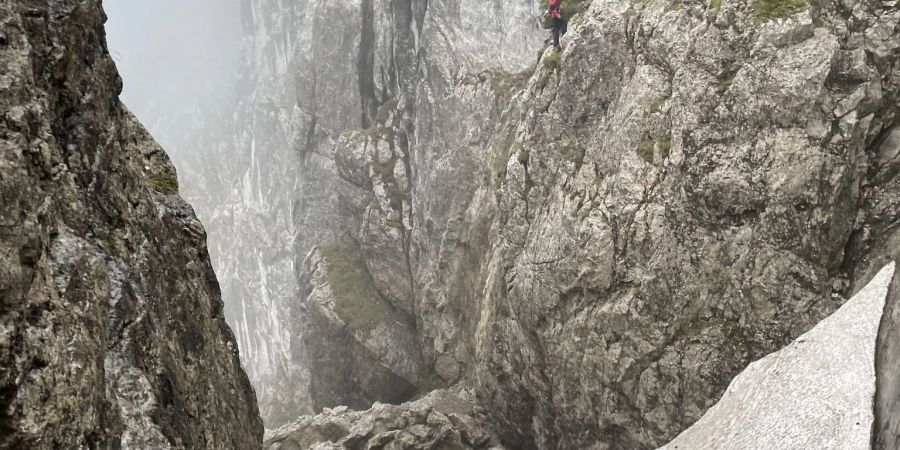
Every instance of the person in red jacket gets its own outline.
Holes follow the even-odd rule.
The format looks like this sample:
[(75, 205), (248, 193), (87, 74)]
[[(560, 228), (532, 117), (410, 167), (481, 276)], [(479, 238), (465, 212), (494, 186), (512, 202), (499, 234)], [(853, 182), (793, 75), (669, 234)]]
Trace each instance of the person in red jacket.
[(564, 35), (567, 31), (567, 20), (562, 16), (560, 8), (562, 0), (549, 0), (549, 7), (548, 14), (551, 16), (553, 21), (552, 32), (553, 45), (558, 51), (561, 48), (559, 42), (560, 36)]

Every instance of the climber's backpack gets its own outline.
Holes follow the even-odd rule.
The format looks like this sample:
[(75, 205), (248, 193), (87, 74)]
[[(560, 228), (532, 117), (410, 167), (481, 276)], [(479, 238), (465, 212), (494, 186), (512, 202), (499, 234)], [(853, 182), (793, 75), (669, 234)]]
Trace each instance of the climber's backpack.
[(546, 29), (550, 29), (553, 28), (554, 22), (554, 18), (552, 15), (549, 10), (543, 14), (541, 18), (541, 24), (542, 28)]

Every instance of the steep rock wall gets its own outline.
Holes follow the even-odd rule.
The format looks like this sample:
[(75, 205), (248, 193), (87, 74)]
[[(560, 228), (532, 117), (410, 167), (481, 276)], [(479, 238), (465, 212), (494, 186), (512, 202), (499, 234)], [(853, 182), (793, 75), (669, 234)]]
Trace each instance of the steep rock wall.
[[(488, 15), (482, 6), (464, 3), (391, 1), (373, 4), (333, 3), (314, 12), (312, 34), (325, 26), (332, 35), (342, 36), (341, 47), (317, 42), (300, 68), (297, 99), (310, 137), (303, 153), (296, 253), (305, 260), (300, 266), (302, 301), (295, 310), (299, 330), (298, 341), (308, 360), (311, 399), (317, 408), (342, 404), (365, 409), (375, 400), (401, 402), (423, 387), (453, 384), (464, 375), (460, 361), (471, 359), (472, 348), (459, 339), (459, 320), (475, 325), (474, 308), (454, 304), (444, 325), (432, 308), (448, 306), (453, 292), (463, 293), (458, 284), (441, 280), (438, 274), (460, 280), (476, 273), (480, 249), (452, 249), (440, 258), (442, 236), (450, 228), (477, 227), (467, 239), (485, 240), (489, 218), (475, 217), (471, 225), (461, 217), (472, 204), (487, 205), (491, 194), (484, 184), (490, 181), (483, 169), (491, 165), (490, 157), (483, 149), (501, 113), (500, 102), (510, 99), (514, 77), (504, 72), (527, 66), (539, 36), (529, 15), (532, 5), (526, 2), (498, 3)], [(432, 345), (421, 346), (421, 338), (437, 340), (438, 353)], [(495, 17), (510, 21), (503, 28), (492, 22)], [(421, 296), (417, 286), (426, 286), (432, 294)], [(486, 176), (471, 184), (470, 179), (476, 175)], [(347, 85), (359, 88), (347, 94)]]
[(876, 376), (876, 392), (874, 398), (874, 409), (875, 419), (872, 429), (872, 437), (871, 442), (873, 450), (885, 450), (897, 448), (900, 443), (900, 383), (897, 378), (900, 373), (900, 356), (898, 356), (898, 335), (900, 335), (900, 273), (895, 275), (890, 285), (883, 316), (880, 325), (878, 338), (875, 364)]
[(719, 397), (730, 379), (748, 363), (784, 345), (834, 310), (848, 291), (855, 255), (866, 254), (851, 238), (867, 224), (858, 213), (871, 183), (864, 168), (875, 165), (875, 145), (896, 119), (896, 7), (866, 2), (846, 6), (829, 3), (797, 4), (797, 12), (767, 10), (768, 2), (699, 3), (634, 5), (595, 1), (547, 83), (552, 89), (534, 90), (537, 121), (518, 126), (522, 153), (528, 154), (527, 164), (512, 164), (500, 197), (501, 222), (495, 281), (480, 342), (487, 362), (478, 377), (491, 404), (518, 434), (536, 434), (539, 446), (584, 446), (599, 442), (611, 448), (646, 448), (688, 426)]
[[(267, 426), (277, 426), (311, 411), (307, 390), (297, 387), (305, 385), (307, 374), (290, 342), (296, 331), (290, 317), (289, 305), (298, 297), (298, 283), (292, 250), (297, 231), (293, 218), (296, 213), (300, 141), (307, 139), (300, 126), (295, 99), (296, 58), (303, 28), (299, 22), (307, 2), (240, 0), (244, 39), (237, 104), (233, 105), (223, 127), (207, 130), (206, 135), (221, 146), (208, 160), (192, 164), (196, 178), (204, 183), (192, 197), (204, 205), (202, 218), (216, 237), (213, 248), (218, 276), (226, 279), (226, 316), (233, 325), (242, 353), (242, 361), (257, 391), (261, 414)], [(211, 166), (222, 170), (209, 171)]]
[(0, 3), (0, 200), (0, 420), (0, 448), (254, 448), (263, 438), (254, 393), (240, 365), (235, 340), (223, 317), (219, 288), (205, 246), (205, 233), (189, 205), (178, 197), (178, 181), (166, 154), (117, 99), (122, 85), (106, 46), (103, 24), (105, 17), (99, 1), (13, 1)]
[[(444, 14), (446, 4), (391, 2), (390, 15), (374, 16), (374, 63), (379, 106), (372, 121), (365, 96), (338, 105), (320, 101), (304, 109), (314, 140), (305, 148), (301, 190), (310, 203), (299, 211), (302, 303), (295, 313), (303, 325), (300, 343), (308, 353), (312, 402), (316, 407), (402, 400), (410, 385), (420, 391), (457, 382), (473, 383), (505, 442), (516, 448), (649, 448), (661, 445), (699, 418), (722, 394), (733, 376), (753, 361), (785, 345), (835, 310), (876, 265), (879, 244), (890, 235), (896, 218), (893, 159), (879, 149), (897, 120), (897, 4), (877, 2), (630, 2), (596, 1), (574, 20), (562, 54), (545, 50), (535, 66), (515, 75), (516, 63), (484, 70), (495, 54), (470, 47), (461, 35), (467, 19)], [(351, 86), (353, 62), (342, 58), (335, 77), (322, 76), (332, 65), (301, 66), (300, 86), (328, 89), (327, 79)], [(372, 367), (389, 370), (396, 383), (385, 389), (387, 377), (366, 378)], [(348, 130), (354, 105), (365, 131)], [(314, 60), (331, 61), (327, 43)], [(532, 57), (523, 48), (519, 69)], [(347, 345), (328, 347), (338, 335)]]

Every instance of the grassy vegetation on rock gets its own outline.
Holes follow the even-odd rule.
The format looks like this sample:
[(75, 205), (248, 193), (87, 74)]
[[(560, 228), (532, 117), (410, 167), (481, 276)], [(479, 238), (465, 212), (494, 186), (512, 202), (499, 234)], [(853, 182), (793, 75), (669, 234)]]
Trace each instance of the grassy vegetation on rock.
[(654, 113), (659, 112), (663, 105), (669, 100), (669, 96), (667, 96), (659, 98), (652, 103), (651, 104), (649, 109), (650, 113)]
[(808, 2), (804, 0), (757, 0), (755, 4), (755, 16), (758, 21), (765, 21), (785, 17), (805, 9), (809, 6)]
[(711, 0), (710, 8), (708, 14), (708, 19), (711, 21), (715, 21), (721, 8), (722, 0)]
[(671, 138), (667, 137), (648, 138), (639, 143), (635, 151), (639, 157), (648, 163), (653, 163), (655, 158), (655, 152), (658, 149), (662, 158), (668, 157), (671, 146)]
[(636, 153), (640, 158), (649, 163), (652, 163), (654, 158), (654, 147), (655, 141), (652, 139), (645, 139), (639, 143), (636, 149)]
[(163, 194), (172, 195), (178, 194), (179, 188), (177, 177), (173, 175), (163, 174), (149, 175), (148, 180), (155, 189)]
[(372, 277), (364, 260), (358, 244), (351, 237), (344, 237), (336, 242), (322, 247), (320, 250), (326, 261), (328, 280), (335, 298), (335, 304), (336, 312), (348, 327), (356, 331), (370, 331), (378, 324), (384, 321), (387, 315), (387, 306), (378, 296)]
[(543, 58), (541, 64), (543, 69), (539, 79), (538, 80), (538, 85), (540, 89), (544, 88), (552, 75), (556, 71), (560, 64), (561, 52), (554, 49), (550, 49), (550, 54)]

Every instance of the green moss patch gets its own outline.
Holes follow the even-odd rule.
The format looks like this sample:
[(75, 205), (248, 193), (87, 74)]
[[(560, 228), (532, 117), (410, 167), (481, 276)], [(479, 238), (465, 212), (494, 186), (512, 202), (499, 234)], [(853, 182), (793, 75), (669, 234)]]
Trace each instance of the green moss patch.
[(639, 157), (648, 163), (652, 164), (655, 159), (655, 152), (658, 149), (662, 158), (668, 157), (671, 147), (671, 139), (668, 137), (659, 137), (642, 140), (638, 145), (635, 150)]
[(352, 330), (365, 332), (371, 330), (386, 319), (388, 311), (388, 307), (379, 297), (371, 275), (356, 241), (349, 237), (345, 237), (332, 244), (321, 247), (320, 250), (326, 262), (328, 280), (335, 298), (336, 313)]
[(119, 238), (112, 232), (107, 234), (105, 241), (105, 246), (107, 250), (113, 255), (117, 255), (121, 253), (123, 249), (123, 244)]
[(560, 65), (561, 56), (561, 52), (555, 49), (549, 49), (550, 54), (543, 58), (541, 64), (543, 69), (538, 82), (539, 89), (543, 89), (546, 85), (553, 73), (557, 70)]
[(652, 139), (647, 139), (640, 142), (637, 147), (636, 152), (639, 157), (648, 163), (652, 163), (654, 158), (654, 147), (655, 141)]
[(671, 149), (671, 139), (668, 137), (665, 137), (657, 139), (656, 144), (660, 151), (662, 158), (667, 158)]
[(710, 8), (707, 16), (710, 21), (715, 21), (721, 8), (722, 0), (711, 0)]
[(395, 99), (386, 102), (379, 107), (376, 113), (375, 122), (382, 125), (386, 124), (391, 115), (391, 113), (395, 111), (398, 105), (398, 101)]
[(757, 0), (755, 4), (755, 18), (761, 22), (788, 16), (805, 9), (809, 6), (808, 2), (804, 0)]
[(162, 174), (148, 176), (148, 180), (155, 189), (163, 194), (172, 195), (178, 194), (179, 188), (177, 177), (173, 175)]
[(669, 97), (662, 97), (652, 102), (650, 106), (649, 111), (651, 114), (659, 112), (663, 105), (668, 101)]
[(666, 6), (664, 10), (664, 11), (668, 12), (675, 11), (679, 10), (683, 8), (683, 4), (681, 0), (671, 0)]
[(397, 158), (393, 158), (385, 162), (372, 162), (372, 168), (375, 173), (379, 175), (383, 178), (389, 178), (393, 179), (395, 166), (396, 166)]
[(542, 63), (544, 70), (552, 72), (556, 70), (560, 66), (561, 52), (553, 50), (547, 57), (543, 58)]
[(513, 83), (509, 76), (505, 76), (500, 74), (498, 74), (491, 78), (490, 82), (490, 86), (492, 91), (497, 98), (502, 98), (509, 94), (513, 86)]

